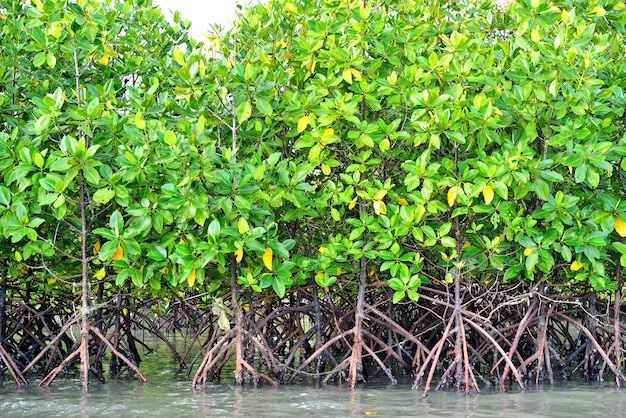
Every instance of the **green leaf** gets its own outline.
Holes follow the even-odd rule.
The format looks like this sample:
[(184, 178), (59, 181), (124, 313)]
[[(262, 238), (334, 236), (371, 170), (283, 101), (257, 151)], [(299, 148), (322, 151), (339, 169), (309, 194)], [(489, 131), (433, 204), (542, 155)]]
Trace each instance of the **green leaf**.
[(115, 234), (116, 237), (118, 237), (122, 234), (124, 227), (124, 221), (121, 213), (119, 210), (115, 210), (111, 215), (109, 223), (111, 229)]
[(92, 197), (93, 201), (97, 204), (104, 204), (108, 203), (111, 199), (115, 197), (115, 192), (108, 187), (100, 189), (99, 189), (94, 193)]
[(393, 303), (396, 304), (400, 302), (405, 296), (405, 291), (401, 290), (397, 290), (399, 291), (394, 292), (393, 299)]
[(9, 189), (5, 186), (0, 184), (0, 204), (3, 205), (8, 206), (11, 202), (11, 193)]
[(267, 116), (271, 116), (273, 112), (273, 109), (271, 105), (266, 100), (257, 97), (256, 100), (256, 106), (259, 111), (263, 114)]
[(85, 165), (83, 168), (83, 172), (85, 180), (92, 186), (96, 187), (99, 185), (100, 181), (100, 176), (98, 172), (94, 167), (89, 165)]

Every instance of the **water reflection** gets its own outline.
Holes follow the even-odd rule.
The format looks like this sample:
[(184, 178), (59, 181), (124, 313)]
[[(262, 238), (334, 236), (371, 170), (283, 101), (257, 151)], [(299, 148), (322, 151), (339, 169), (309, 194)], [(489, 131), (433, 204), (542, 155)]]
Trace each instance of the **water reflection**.
[(427, 398), (422, 398), (421, 392), (411, 390), (410, 385), (369, 384), (351, 392), (346, 386), (330, 385), (317, 388), (310, 386), (287, 386), (276, 389), (267, 387), (255, 388), (235, 388), (229, 385), (213, 384), (202, 390), (193, 390), (186, 381), (164, 379), (140, 385), (133, 381), (111, 381), (105, 384), (93, 383), (89, 395), (83, 395), (75, 381), (58, 381), (50, 388), (29, 387), (18, 389), (7, 382), (0, 387), (0, 416), (5, 417), (144, 417), (149, 416), (172, 417), (348, 417), (406, 417), (410, 416), (439, 417), (552, 417), (597, 416), (623, 416), (626, 409), (626, 401), (622, 390), (615, 389), (614, 384), (585, 384), (568, 382), (553, 386), (540, 386), (521, 393), (517, 391), (502, 393), (487, 389), (481, 394), (464, 395), (453, 391), (432, 391)]

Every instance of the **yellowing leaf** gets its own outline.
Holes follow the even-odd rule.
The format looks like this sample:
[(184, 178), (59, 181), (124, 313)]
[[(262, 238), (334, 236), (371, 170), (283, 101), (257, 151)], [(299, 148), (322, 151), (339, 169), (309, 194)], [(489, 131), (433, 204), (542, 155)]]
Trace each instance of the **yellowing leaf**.
[(50, 285), (56, 283), (57, 279), (53, 277), (47, 279), (47, 283)]
[(343, 70), (342, 75), (343, 78), (348, 84), (352, 84), (352, 77), (353, 75), (349, 68), (347, 68)]
[(447, 197), (448, 205), (451, 207), (455, 204), (457, 195), (457, 187), (459, 186), (453, 186), (448, 190)]
[(467, 248), (471, 246), (471, 243), (468, 241), (466, 241), (462, 246), (463, 249)]
[(104, 66), (108, 66), (109, 62), (109, 56), (106, 54), (105, 53), (102, 57), (97, 60), (98, 63)]
[(334, 129), (332, 128), (327, 128), (323, 133), (321, 137), (321, 139), (324, 139), (328, 137), (333, 135), (334, 133)]
[(237, 249), (234, 253), (234, 254), (236, 258), (237, 263), (240, 263), (243, 257), (243, 249)]
[(94, 275), (94, 278), (98, 279), (102, 279), (105, 277), (106, 273), (105, 267), (103, 267), (97, 271)]
[(273, 270), (272, 260), (273, 262), (273, 252), (272, 248), (268, 247), (266, 247), (265, 251), (262, 258), (265, 266), (269, 271)]
[(386, 206), (384, 202), (380, 200), (376, 200), (373, 202), (373, 206), (375, 214), (377, 215), (384, 214), (382, 215), (386, 214)]
[(494, 189), (490, 186), (485, 186), (482, 191), (485, 204), (490, 204), (492, 201), (494, 197)]
[(140, 112), (135, 115), (134, 121), (137, 128), (142, 130), (146, 128), (146, 123), (141, 113)]
[(295, 5), (293, 3), (289, 2), (285, 4), (285, 9), (290, 12), (293, 13), (297, 13), (297, 9)]
[(101, 247), (101, 244), (99, 240), (94, 244), (93, 251), (93, 255), (97, 255)]
[(577, 271), (581, 270), (584, 266), (584, 263), (579, 263), (579, 262), (575, 260), (571, 263), (570, 268), (573, 271)]
[(162, 267), (164, 268), (159, 269), (159, 272), (163, 274), (167, 274), (169, 271), (169, 267), (167, 266)]
[(306, 115), (302, 117), (297, 121), (297, 132), (300, 133), (304, 131), (307, 127), (309, 123), (309, 117), (310, 116)]
[(128, 314), (128, 310), (127, 308), (123, 308), (122, 311), (123, 316), (127, 316)]
[(115, 261), (123, 258), (124, 257), (123, 250), (121, 246), (118, 246), (113, 256), (112, 260)]
[(536, 27), (531, 30), (531, 39), (534, 41), (532, 42), (538, 43), (541, 39), (541, 37), (538, 28), (537, 29)]
[(282, 48), (285, 48), (287, 44), (285, 44), (287, 43), (281, 40), (275, 42), (275, 46)]
[(379, 190), (379, 191), (374, 198), (374, 200), (382, 200), (386, 195), (388, 191), (389, 190), (382, 188), (384, 189)]
[(533, 248), (529, 247), (527, 248), (525, 248), (524, 253), (523, 251), (524, 256), (528, 256), (533, 253)]
[(248, 232), (250, 228), (249, 229), (249, 225), (246, 219), (242, 217), (238, 219), (238, 232), (242, 235)]
[(352, 75), (357, 81), (361, 81), (362, 77), (360, 72), (357, 70), (353, 68), (350, 68), (350, 71)]
[[(327, 250), (327, 248), (322, 246), (319, 248), (319, 252), (321, 255), (325, 255), (324, 254)], [(318, 274), (320, 274), (319, 272)]]
[(357, 197), (356, 197), (349, 203), (348, 208), (350, 210), (352, 210), (355, 206), (357, 202)]
[(396, 201), (401, 205), (403, 206), (407, 206), (409, 205), (408, 201), (404, 198), (400, 198)]
[(284, 58), (288, 60), (289, 60), (294, 57), (293, 56), (290, 52), (289, 52), (287, 52), (284, 54)]
[(188, 288), (189, 287), (193, 287), (195, 283), (196, 277), (196, 269), (194, 268), (187, 277)]
[(616, 217), (615, 220), (615, 227), (614, 225), (615, 230), (619, 235), (621, 237), (626, 237), (626, 223), (622, 222), (619, 218), (620, 217)]

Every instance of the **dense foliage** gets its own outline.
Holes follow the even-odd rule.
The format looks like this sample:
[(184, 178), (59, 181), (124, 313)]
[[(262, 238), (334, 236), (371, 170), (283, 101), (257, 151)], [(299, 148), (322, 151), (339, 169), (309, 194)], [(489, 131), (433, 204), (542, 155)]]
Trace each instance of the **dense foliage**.
[(355, 301), (349, 379), (356, 384), (368, 312), (366, 288), (385, 295), (395, 303), (417, 304), (424, 286), (443, 289), (451, 311), (441, 317), (443, 336), (423, 364), (439, 356), (450, 329), (456, 330), (459, 365), (463, 329), (477, 299), (464, 300), (463, 289), (520, 289), (568, 296), (599, 292), (600, 298), (621, 300), (622, 269), (626, 264), (625, 134), (626, 14), (623, 0), (567, 1), (524, 0), (509, 4), (474, 1), (270, 0), (242, 13), (232, 29), (211, 34), (204, 46), (189, 38), (178, 15), (172, 27), (148, 1), (0, 0), (0, 155), (0, 225), (3, 287), (14, 289), (13, 302), (35, 298), (34, 309), (54, 309), (82, 290), (83, 338), (94, 329), (92, 307), (118, 303), (123, 294), (131, 314), (149, 302), (155, 314), (169, 314), (172, 300), (192, 295), (202, 311), (216, 316), (220, 329), (244, 334), (246, 312), (306, 291), (316, 299)]

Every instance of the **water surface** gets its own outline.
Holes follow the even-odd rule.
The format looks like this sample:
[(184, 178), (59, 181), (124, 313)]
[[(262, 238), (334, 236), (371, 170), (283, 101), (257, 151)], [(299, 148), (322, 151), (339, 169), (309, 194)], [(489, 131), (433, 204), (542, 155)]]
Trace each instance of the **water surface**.
[(626, 416), (626, 391), (615, 387), (615, 382), (594, 383), (568, 382), (529, 388), (522, 393), (514, 385), (504, 394), (493, 388), (483, 388), (481, 394), (472, 393), (467, 396), (452, 390), (430, 392), (429, 397), (423, 398), (421, 391), (412, 391), (409, 382), (392, 386), (383, 381), (369, 383), (351, 391), (345, 385), (331, 384), (316, 388), (312, 385), (291, 385), (274, 389), (267, 386), (236, 388), (230, 384), (211, 384), (203, 389), (192, 389), (184, 376), (176, 372), (168, 352), (161, 350), (144, 357), (142, 369), (149, 381), (143, 385), (130, 378), (118, 381), (109, 380), (104, 385), (93, 379), (89, 394), (83, 394), (76, 379), (58, 379), (48, 388), (38, 387), (35, 381), (25, 388), (16, 388), (10, 379), (0, 383), (0, 417), (89, 417), (302, 417), (486, 417), (607, 417)]
[(593, 417), (624, 416), (626, 405), (625, 392), (607, 384), (587, 384), (565, 383), (552, 387), (547, 386), (529, 389), (525, 392), (513, 391), (502, 393), (491, 391), (466, 396), (453, 391), (433, 391), (426, 399), (407, 385), (368, 384), (352, 391), (343, 386), (329, 385), (318, 388), (310, 386), (286, 386), (275, 389), (267, 387), (237, 389), (229, 385), (213, 384), (202, 390), (193, 390), (187, 382), (169, 379), (141, 384), (131, 381), (110, 381), (105, 384), (93, 383), (89, 395), (83, 395), (74, 380), (58, 380), (49, 389), (34, 386), (18, 389), (7, 382), (0, 389), (0, 416), (5, 417), (215, 417), (361, 417), (365, 416), (396, 417), (422, 416), (427, 417)]

